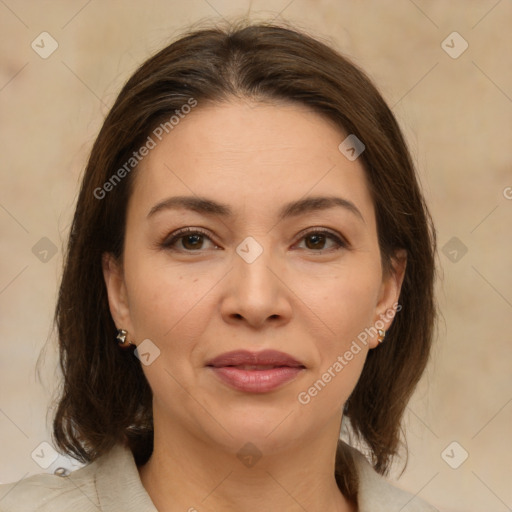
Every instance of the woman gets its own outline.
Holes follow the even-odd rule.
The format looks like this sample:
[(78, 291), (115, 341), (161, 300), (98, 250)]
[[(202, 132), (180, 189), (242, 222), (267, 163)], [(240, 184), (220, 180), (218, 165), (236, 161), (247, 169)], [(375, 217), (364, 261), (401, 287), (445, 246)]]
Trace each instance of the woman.
[[(145, 62), (127, 82), (103, 124), (87, 165), (74, 218), (56, 312), (64, 383), (54, 422), (55, 445), (88, 465), (66, 476), (38, 475), (2, 488), (1, 511), (241, 511), (421, 511), (436, 510), (418, 498), (393, 487), (383, 479), (399, 449), (401, 416), (428, 360), (435, 318), (433, 291), (435, 234), (402, 134), (389, 108), (366, 76), (337, 52), (304, 34), (278, 26), (261, 24), (197, 31), (184, 36)], [(338, 439), (342, 422), (369, 457)]]

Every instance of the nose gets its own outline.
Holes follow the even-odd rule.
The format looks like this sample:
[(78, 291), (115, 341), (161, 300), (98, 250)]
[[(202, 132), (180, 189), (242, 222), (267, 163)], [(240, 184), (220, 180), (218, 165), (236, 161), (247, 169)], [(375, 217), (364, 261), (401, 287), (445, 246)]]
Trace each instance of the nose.
[(292, 316), (292, 308), (291, 299), (293, 294), (286, 282), (286, 274), (276, 261), (273, 261), (269, 251), (264, 250), (255, 261), (249, 262), (238, 254), (234, 254), (233, 267), (226, 277), (225, 286), (221, 307), (221, 313), (223, 318), (227, 323), (236, 324), (244, 323), (253, 328), (261, 328), (268, 324), (276, 326), (286, 324)]

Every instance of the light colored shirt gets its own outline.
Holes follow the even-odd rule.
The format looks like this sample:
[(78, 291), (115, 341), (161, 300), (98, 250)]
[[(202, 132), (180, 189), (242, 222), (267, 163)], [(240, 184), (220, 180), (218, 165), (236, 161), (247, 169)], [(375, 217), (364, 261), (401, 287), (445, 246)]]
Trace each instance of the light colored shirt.
[[(158, 512), (142, 484), (134, 458), (129, 448), (118, 444), (108, 453), (89, 464), (65, 476), (46, 474), (35, 475), (15, 483), (0, 485), (0, 512)], [(438, 510), (416, 496), (395, 487), (374, 471), (366, 459), (359, 451), (353, 450), (359, 481), (358, 502), (359, 512), (433, 512)], [(197, 510), (202, 509), (198, 503)]]

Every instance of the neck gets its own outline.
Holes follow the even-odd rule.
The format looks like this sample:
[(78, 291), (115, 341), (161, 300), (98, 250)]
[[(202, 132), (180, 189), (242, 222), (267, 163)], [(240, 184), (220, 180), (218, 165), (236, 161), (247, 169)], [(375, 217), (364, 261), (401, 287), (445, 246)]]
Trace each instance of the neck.
[(356, 512), (356, 506), (347, 500), (339, 490), (334, 475), (334, 463), (337, 439), (336, 431), (331, 443), (326, 441), (326, 433), (286, 450), (272, 450), (263, 454), (254, 446), (248, 445), (237, 454), (230, 453), (224, 448), (196, 438), (188, 432), (177, 432), (173, 428), (173, 436), (161, 435), (164, 430), (155, 422), (154, 452), (148, 462), (139, 469), (141, 480), (159, 512), (211, 512), (220, 510), (227, 512), (244, 510), (245, 512), (276, 511), (300, 512), (321, 510), (332, 512)]

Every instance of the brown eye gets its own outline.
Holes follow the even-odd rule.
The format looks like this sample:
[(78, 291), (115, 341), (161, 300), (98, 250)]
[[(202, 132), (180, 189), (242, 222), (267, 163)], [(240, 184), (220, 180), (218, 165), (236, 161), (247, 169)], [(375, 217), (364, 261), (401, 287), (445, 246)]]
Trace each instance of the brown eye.
[(215, 248), (216, 246), (207, 234), (197, 229), (187, 228), (177, 231), (169, 236), (160, 244), (161, 248), (175, 251), (190, 252), (198, 252), (208, 248), (204, 246), (206, 241), (209, 241)]
[[(343, 240), (332, 232), (323, 230), (324, 231), (312, 231), (304, 235), (302, 239), (305, 241), (305, 248), (312, 251), (316, 252), (332, 250), (336, 250), (342, 248), (347, 248), (348, 244)], [(330, 239), (331, 243), (331, 247), (326, 247)]]
[(325, 244), (326, 240), (326, 236), (322, 234), (313, 234), (305, 237), (307, 249), (324, 249)]
[(188, 235), (180, 237), (182, 245), (186, 250), (200, 249), (202, 245), (203, 239), (203, 235), (199, 234), (196, 234), (192, 235)]

